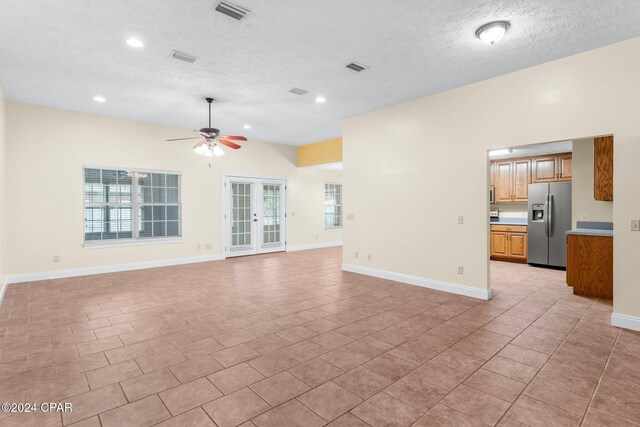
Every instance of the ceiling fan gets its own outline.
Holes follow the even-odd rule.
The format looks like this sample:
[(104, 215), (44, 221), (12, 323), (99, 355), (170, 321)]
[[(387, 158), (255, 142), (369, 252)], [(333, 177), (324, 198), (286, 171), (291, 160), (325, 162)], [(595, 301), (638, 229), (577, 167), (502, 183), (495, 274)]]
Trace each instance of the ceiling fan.
[[(209, 122), (208, 127), (202, 128), (198, 131), (203, 139), (196, 144), (193, 148), (195, 152), (207, 157), (220, 156), (224, 155), (224, 151), (220, 148), (219, 144), (234, 149), (239, 149), (242, 147), (233, 141), (246, 141), (247, 139), (242, 136), (221, 136), (219, 130), (211, 127), (211, 105), (214, 100), (213, 98), (205, 98), (209, 106)], [(167, 139), (167, 141), (175, 141), (197, 139), (201, 137), (190, 137), (186, 138), (181, 138)]]

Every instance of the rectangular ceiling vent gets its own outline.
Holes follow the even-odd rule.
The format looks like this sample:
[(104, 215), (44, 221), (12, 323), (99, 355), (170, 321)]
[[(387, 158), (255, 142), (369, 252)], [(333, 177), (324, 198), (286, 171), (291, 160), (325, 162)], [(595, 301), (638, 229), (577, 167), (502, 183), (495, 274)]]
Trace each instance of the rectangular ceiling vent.
[(187, 53), (175, 50), (174, 49), (171, 53), (171, 57), (178, 60), (184, 61), (190, 63), (194, 63), (198, 58), (198, 57)]
[(348, 68), (354, 71), (359, 72), (363, 71), (369, 68), (368, 66), (353, 62), (346, 65), (346, 68)]
[(308, 93), (309, 91), (302, 89), (298, 88), (294, 88), (289, 91), (290, 92), (297, 95), (304, 95)]
[(250, 11), (247, 9), (237, 5), (227, 2), (220, 2), (215, 6), (215, 10), (236, 20), (240, 21), (246, 18)]

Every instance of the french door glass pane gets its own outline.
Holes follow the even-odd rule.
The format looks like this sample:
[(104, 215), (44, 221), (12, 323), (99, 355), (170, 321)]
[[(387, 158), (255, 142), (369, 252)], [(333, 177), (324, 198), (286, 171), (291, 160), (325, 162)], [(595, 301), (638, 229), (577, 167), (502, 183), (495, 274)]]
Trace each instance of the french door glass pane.
[(280, 185), (264, 184), (263, 187), (263, 216), (262, 220), (263, 224), (263, 244), (267, 245), (272, 244), (276, 244), (280, 242)]
[(231, 228), (232, 246), (248, 246), (252, 244), (251, 227), (251, 183), (243, 183), (235, 182), (231, 184), (232, 206), (232, 215)]

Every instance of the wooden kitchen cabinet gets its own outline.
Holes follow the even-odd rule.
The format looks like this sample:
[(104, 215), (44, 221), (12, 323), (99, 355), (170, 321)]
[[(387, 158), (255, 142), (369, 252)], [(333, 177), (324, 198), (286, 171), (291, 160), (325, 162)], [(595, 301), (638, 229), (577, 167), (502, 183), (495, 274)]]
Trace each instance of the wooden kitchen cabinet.
[(530, 167), (531, 163), (530, 159), (518, 159), (513, 161), (513, 167), (514, 171), (513, 176), (513, 202), (522, 202), (526, 203), (528, 200), (528, 186), (531, 182), (531, 171)]
[(613, 201), (613, 136), (605, 136), (607, 137), (594, 138), (594, 196), (595, 200), (604, 201)]
[(568, 153), (567, 154), (563, 154), (558, 157), (559, 169), (560, 174), (559, 181), (572, 181), (572, 154)]
[(542, 157), (537, 157), (533, 159), (532, 164), (532, 181), (535, 183), (550, 182), (557, 181), (558, 172), (557, 165), (557, 156), (553, 155), (554, 156)]
[(569, 234), (567, 238), (567, 263), (566, 280), (568, 285), (573, 287), (573, 294), (596, 298), (613, 299), (613, 237)]
[(538, 183), (568, 181), (572, 180), (572, 153), (563, 153), (544, 156), (540, 156), (532, 158), (532, 183)]
[(495, 164), (495, 203), (508, 203), (513, 202), (513, 172), (514, 170), (512, 161), (497, 161)]
[(572, 153), (563, 153), (543, 156), (495, 160), (490, 163), (490, 181), (495, 189), (495, 204), (518, 203), (528, 203), (528, 185), (532, 183), (567, 181), (572, 181)]
[(522, 159), (508, 160), (502, 160), (493, 162), (495, 194), (495, 203), (518, 203), (527, 202), (528, 198), (528, 185), (530, 182), (530, 161), (527, 157)]
[(495, 225), (491, 225), (491, 229), (490, 233), (491, 259), (516, 262), (527, 262), (527, 226)]

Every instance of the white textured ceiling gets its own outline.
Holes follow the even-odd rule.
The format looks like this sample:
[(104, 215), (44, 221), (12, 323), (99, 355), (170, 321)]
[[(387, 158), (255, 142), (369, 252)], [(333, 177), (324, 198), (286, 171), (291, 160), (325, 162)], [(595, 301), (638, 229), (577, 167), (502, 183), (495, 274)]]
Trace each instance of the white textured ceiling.
[[(336, 137), (341, 134), (341, 120), (349, 116), (420, 97), (640, 35), (640, 0), (505, 0), (485, 1), (451, 0), (234, 0), (252, 11), (247, 21), (238, 22), (211, 10), (215, 0), (2, 0), (0, 16), (0, 78), (8, 99), (188, 128), (199, 128), (206, 124), (205, 96), (215, 96), (214, 125), (225, 133), (244, 134), (251, 138), (295, 145)], [(496, 19), (510, 20), (512, 30), (494, 47), (482, 44), (473, 36), (477, 26)], [(169, 55), (174, 48), (200, 57), (193, 65), (171, 59)], [(147, 45), (139, 51), (123, 43), (130, 36), (138, 36)], [(372, 67), (359, 74), (343, 67), (353, 60)], [(287, 92), (295, 86), (311, 91), (302, 98)], [(91, 99), (98, 93), (108, 98), (106, 104), (97, 104)], [(326, 95), (327, 103), (319, 105), (313, 101), (316, 94)], [(244, 123), (252, 124), (249, 131), (242, 129)]]

